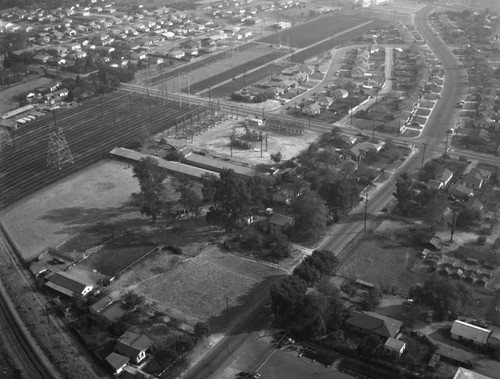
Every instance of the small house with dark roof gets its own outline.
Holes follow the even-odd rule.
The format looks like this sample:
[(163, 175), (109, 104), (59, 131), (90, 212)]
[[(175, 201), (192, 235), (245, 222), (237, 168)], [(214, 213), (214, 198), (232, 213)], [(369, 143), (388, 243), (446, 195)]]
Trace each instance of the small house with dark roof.
[(269, 229), (272, 234), (279, 233), (285, 233), (288, 229), (294, 225), (295, 221), (296, 220), (292, 217), (284, 215), (278, 213), (274, 213), (269, 220)]
[(75, 277), (64, 271), (60, 271), (47, 276), (47, 281), (45, 284), (45, 286), (54, 290), (69, 297), (75, 298), (76, 297), (86, 296), (93, 289), (93, 285), (85, 282)]
[(146, 351), (154, 344), (149, 338), (144, 335), (135, 333), (133, 332), (127, 331), (119, 338), (117, 342), (115, 347), (115, 351), (119, 354), (124, 356), (130, 359), (133, 363), (137, 364), (144, 360), (146, 356)]
[(382, 338), (395, 338), (398, 334), (403, 324), (401, 321), (373, 312), (366, 312), (353, 312), (346, 322), (350, 328), (361, 333), (369, 334), (370, 333), (374, 334)]
[(117, 375), (121, 374), (124, 369), (128, 364), (130, 360), (129, 358), (120, 354), (113, 352), (112, 353), (108, 355), (105, 359), (109, 366), (113, 369), (113, 374)]

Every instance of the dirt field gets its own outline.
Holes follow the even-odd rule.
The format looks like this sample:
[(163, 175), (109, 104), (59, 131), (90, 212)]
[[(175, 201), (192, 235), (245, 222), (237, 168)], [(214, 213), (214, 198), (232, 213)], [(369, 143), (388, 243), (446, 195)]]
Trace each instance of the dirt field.
[(138, 293), (142, 294), (151, 302), (155, 302), (162, 311), (191, 324), (200, 320), (213, 322), (219, 317), (225, 317), (224, 312), (229, 310), (230, 316), (234, 315), (241, 306), (261, 296), (263, 292), (258, 290), (265, 284), (265, 280), (281, 273), (273, 266), (248, 260), (222, 252), (215, 245), (210, 245), (197, 256), (192, 258), (178, 257), (167, 254), (158, 255), (146, 264), (139, 265), (122, 276), (112, 287), (114, 296), (131, 289)]
[[(304, 135), (288, 135), (266, 130), (263, 132), (267, 134), (267, 152), (266, 149), (266, 141), (263, 142), (263, 150), (261, 158), (260, 145), (259, 141), (254, 142), (255, 148), (249, 150), (233, 148), (233, 160), (238, 161), (244, 161), (253, 164), (271, 164), (270, 154), (281, 151), (283, 160), (289, 159), (308, 147), (310, 143), (319, 138), (320, 134), (316, 132), (306, 129)], [(232, 129), (238, 122), (244, 120), (245, 116), (254, 117), (255, 115), (240, 115), (238, 120), (231, 119), (229, 114), (230, 119), (199, 135), (194, 138), (194, 143), (188, 143), (183, 139), (177, 139), (169, 138), (168, 141), (178, 146), (186, 145), (196, 150), (205, 150), (220, 156), (224, 156), (231, 157), (231, 147), (229, 141)], [(262, 104), (260, 108), (256, 108), (256, 115), (260, 115), (262, 111)], [(243, 132), (244, 127), (237, 127), (238, 132)]]
[(94, 223), (120, 218), (140, 217), (139, 212), (122, 213), (131, 193), (138, 190), (137, 180), (132, 177), (131, 170), (127, 164), (115, 161), (103, 161), (86, 169), (35, 194), (1, 212), (0, 216), (6, 228), (16, 243), (26, 260), (30, 260), (49, 247), (58, 245), (84, 229)]

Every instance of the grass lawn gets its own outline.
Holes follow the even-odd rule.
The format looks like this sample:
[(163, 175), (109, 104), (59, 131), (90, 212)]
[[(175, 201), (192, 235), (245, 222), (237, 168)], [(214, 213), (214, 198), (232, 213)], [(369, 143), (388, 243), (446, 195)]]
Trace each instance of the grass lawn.
[(410, 287), (418, 282), (422, 282), (426, 279), (427, 275), (410, 272), (409, 269), (415, 260), (418, 252), (418, 248), (406, 246), (399, 241), (383, 236), (371, 233), (366, 235), (361, 240), (351, 246), (353, 252), (351, 256), (339, 269), (339, 275), (345, 276), (354, 279), (362, 279), (376, 284), (381, 287), (394, 286), (401, 292), (407, 293)]

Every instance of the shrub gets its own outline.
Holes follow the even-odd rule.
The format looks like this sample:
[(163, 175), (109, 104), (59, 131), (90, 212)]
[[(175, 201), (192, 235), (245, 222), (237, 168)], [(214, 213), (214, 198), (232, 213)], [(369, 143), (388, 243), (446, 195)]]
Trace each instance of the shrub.
[(182, 249), (178, 247), (170, 245), (166, 249), (174, 254), (178, 255), (182, 255), (183, 253)]

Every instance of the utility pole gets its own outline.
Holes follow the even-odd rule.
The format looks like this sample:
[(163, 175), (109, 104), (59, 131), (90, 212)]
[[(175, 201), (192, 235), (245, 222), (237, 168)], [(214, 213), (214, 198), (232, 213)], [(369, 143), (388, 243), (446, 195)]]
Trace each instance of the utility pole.
[(368, 201), (368, 195), (365, 195), (365, 205), (364, 222), (364, 226), (363, 231), (366, 231), (367, 221), (367, 217)]
[(187, 85), (188, 99), (188, 103), (189, 109), (191, 109), (190, 96), (190, 83), (189, 79), (190, 79), (189, 77), (190, 75), (188, 71), (187, 76)]
[(178, 83), (179, 99), (179, 108), (183, 107), (182, 106), (181, 89), (181, 81), (180, 72), (178, 72)]
[(260, 152), (260, 156), (262, 159), (263, 155), (263, 136), (261, 131), (260, 134), (260, 146), (261, 144)]
[(422, 173), (425, 157), (425, 153), (427, 144), (425, 142), (424, 145), (422, 146), (424, 146), (422, 158), (420, 170)]
[(453, 215), (451, 225), (450, 243), (451, 242), (453, 242), (453, 238), (455, 230), (457, 214), (456, 216), (456, 209), (453, 210)]

